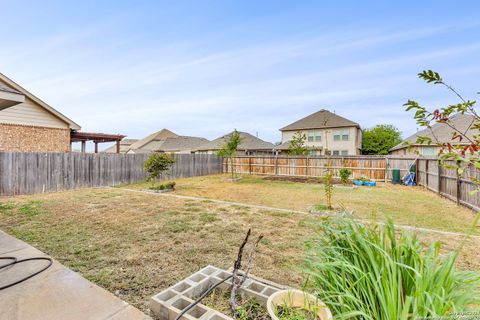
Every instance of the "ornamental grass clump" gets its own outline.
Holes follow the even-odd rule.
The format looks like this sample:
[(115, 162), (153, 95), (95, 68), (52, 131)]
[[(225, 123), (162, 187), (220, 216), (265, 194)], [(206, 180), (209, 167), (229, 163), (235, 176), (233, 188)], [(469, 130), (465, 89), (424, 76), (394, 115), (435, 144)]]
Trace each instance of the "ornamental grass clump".
[(444, 316), (456, 311), (466, 311), (468, 306), (480, 303), (480, 276), (478, 272), (460, 271), (455, 265), (460, 248), (446, 255), (440, 255), (440, 242), (436, 241), (426, 249), (412, 232), (397, 232), (392, 222), (381, 225), (365, 225), (350, 219), (343, 219), (329, 222), (323, 228), (323, 233), (319, 240), (310, 243), (306, 270), (309, 275), (309, 284), (317, 295), (331, 310), (336, 319), (362, 319), (375, 320), (412, 319), (419, 317)]

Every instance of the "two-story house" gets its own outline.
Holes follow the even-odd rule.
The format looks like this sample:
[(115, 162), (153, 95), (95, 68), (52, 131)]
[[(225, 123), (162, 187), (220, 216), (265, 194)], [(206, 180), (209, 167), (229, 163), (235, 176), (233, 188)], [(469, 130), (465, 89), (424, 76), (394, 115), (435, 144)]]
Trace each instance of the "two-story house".
[(305, 135), (307, 139), (305, 143), (306, 147), (310, 149), (310, 155), (324, 155), (329, 154), (334, 156), (361, 155), (362, 132), (359, 124), (338, 115), (327, 110), (323, 109), (288, 125), (280, 129), (282, 136), (281, 144), (275, 148), (282, 153), (286, 153), (290, 145), (290, 141), (297, 132)]

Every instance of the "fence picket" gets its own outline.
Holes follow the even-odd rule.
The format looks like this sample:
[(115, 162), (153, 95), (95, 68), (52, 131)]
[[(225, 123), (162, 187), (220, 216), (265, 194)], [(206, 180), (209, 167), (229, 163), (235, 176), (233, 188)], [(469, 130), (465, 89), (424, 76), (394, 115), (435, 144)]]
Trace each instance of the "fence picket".
[[(6, 196), (58, 191), (72, 189), (90, 187), (112, 186), (120, 184), (140, 182), (145, 180), (146, 175), (142, 165), (149, 155), (141, 154), (93, 154), (71, 153), (32, 153), (0, 152), (0, 196)], [(222, 159), (214, 155), (201, 155), (179, 154), (173, 156), (177, 161), (172, 167), (171, 173), (164, 177), (171, 179), (209, 174), (222, 173)]]

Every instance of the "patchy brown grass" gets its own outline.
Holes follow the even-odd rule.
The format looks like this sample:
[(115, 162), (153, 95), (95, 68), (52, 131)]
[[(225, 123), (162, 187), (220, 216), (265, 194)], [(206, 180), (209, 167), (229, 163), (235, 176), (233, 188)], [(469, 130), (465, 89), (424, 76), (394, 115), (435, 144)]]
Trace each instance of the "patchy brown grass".
[[(278, 212), (213, 203), (209, 201), (195, 201), (135, 192), (119, 189), (87, 189), (78, 191), (6, 198), (0, 199), (0, 228), (42, 250), (77, 272), (148, 313), (148, 298), (208, 264), (224, 268), (231, 267), (237, 251), (247, 229), (252, 228), (255, 234), (263, 233), (264, 237), (254, 259), (253, 274), (279, 283), (298, 287), (303, 283), (302, 265), (305, 242), (315, 237), (323, 218), (310, 214)], [(480, 269), (480, 257), (476, 253), (480, 244), (479, 237), (468, 241), (459, 263), (462, 268)], [(422, 236), (427, 244), (434, 239), (441, 239), (448, 248), (456, 248), (463, 238), (429, 234)]]
[[(333, 203), (337, 210), (343, 208), (353, 211), (356, 217), (370, 219), (372, 215), (379, 219), (388, 216), (396, 223), (406, 225), (458, 232), (468, 232), (473, 223), (475, 214), (470, 210), (420, 187), (410, 187), (380, 183), (379, 186), (373, 188), (361, 187), (354, 189), (334, 187)], [(235, 182), (225, 181), (225, 174), (181, 179), (176, 180), (177, 184), (175, 194), (194, 196), (281, 208), (294, 210), (307, 211), (312, 205), (325, 204), (325, 196), (323, 190), (323, 185), (316, 183), (304, 183), (284, 181), (271, 181), (258, 176), (243, 176), (241, 181)], [(140, 189), (145, 188), (145, 184), (137, 184), (124, 187)], [(476, 226), (475, 234), (480, 235), (480, 226)]]

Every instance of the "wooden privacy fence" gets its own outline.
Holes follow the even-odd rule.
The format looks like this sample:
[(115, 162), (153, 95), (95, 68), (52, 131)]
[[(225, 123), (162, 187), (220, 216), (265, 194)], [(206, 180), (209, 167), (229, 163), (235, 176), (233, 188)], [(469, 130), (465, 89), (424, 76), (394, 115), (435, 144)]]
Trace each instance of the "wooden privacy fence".
[[(89, 187), (115, 186), (120, 184), (140, 182), (145, 180), (146, 175), (143, 168), (144, 161), (149, 157), (145, 154), (95, 154), (73, 153), (32, 153), (0, 152), (0, 195), (15, 195), (57, 191)], [(199, 155), (182, 154), (174, 156), (176, 160), (167, 178), (178, 178), (213, 174), (222, 172), (222, 159), (214, 155)]]
[[(480, 178), (480, 171), (472, 167), (467, 168), (467, 169), (463, 175), (459, 176), (455, 169), (450, 169), (440, 165), (438, 159), (432, 158), (420, 158), (417, 162), (417, 183), (425, 187), (430, 190), (450, 199), (477, 211), (480, 210), (480, 193), (474, 191), (478, 189), (478, 185), (473, 181)], [(454, 165), (453, 161), (446, 161), (446, 165)]]
[[(363, 177), (373, 179), (377, 181), (391, 181), (393, 168), (400, 169), (402, 176), (408, 171), (410, 166), (415, 160), (415, 158), (405, 158), (378, 156), (350, 156), (340, 157), (336, 156), (328, 157), (304, 157), (300, 156), (256, 157), (242, 156), (233, 158), (233, 165), (235, 172), (243, 174), (250, 174), (267, 175), (301, 177), (322, 177), (327, 168), (331, 170), (335, 177), (339, 177), (339, 171), (343, 168), (347, 168), (351, 170), (352, 174), (351, 178), (358, 178)], [(224, 158), (224, 172), (231, 172), (231, 164), (229, 158)]]
[[(480, 171), (474, 168), (469, 168), (462, 177), (457, 176), (455, 169), (448, 169), (440, 166), (437, 158), (408, 158), (385, 156), (377, 156), (313, 157), (298, 156), (258, 157), (242, 156), (233, 158), (233, 167), (236, 172), (242, 174), (249, 174), (298, 177), (322, 177), (327, 168), (331, 170), (335, 177), (339, 177), (339, 170), (346, 167), (352, 171), (352, 179), (362, 177), (387, 182), (392, 180), (392, 169), (399, 169), (401, 178), (408, 172), (412, 164), (416, 164), (417, 184), (422, 186), (443, 196), (475, 210), (480, 210), (480, 193), (472, 192), (478, 188), (472, 179), (480, 179)], [(225, 158), (223, 164), (223, 172), (231, 172), (231, 159)]]

